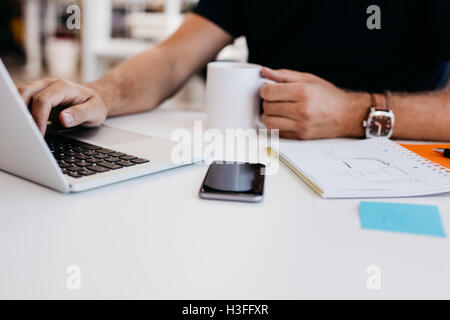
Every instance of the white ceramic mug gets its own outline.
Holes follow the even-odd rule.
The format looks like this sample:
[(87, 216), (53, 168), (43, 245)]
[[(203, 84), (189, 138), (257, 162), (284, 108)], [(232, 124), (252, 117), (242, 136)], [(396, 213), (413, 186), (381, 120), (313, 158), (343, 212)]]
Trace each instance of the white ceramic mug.
[(207, 77), (206, 99), (207, 115), (207, 125), (208, 129), (218, 129), (224, 132), (228, 129), (256, 129), (264, 127), (260, 119), (260, 96), (259, 91), (263, 84), (268, 83), (274, 83), (273, 81), (266, 79), (261, 76), (261, 66), (253, 64), (233, 62), (212, 62), (208, 64)]

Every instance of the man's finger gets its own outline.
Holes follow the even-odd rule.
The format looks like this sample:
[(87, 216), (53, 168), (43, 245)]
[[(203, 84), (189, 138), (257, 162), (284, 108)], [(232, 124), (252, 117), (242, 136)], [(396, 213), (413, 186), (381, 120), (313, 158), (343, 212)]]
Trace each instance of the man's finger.
[(304, 95), (307, 84), (295, 83), (279, 83), (275, 84), (266, 84), (262, 86), (260, 90), (260, 97), (266, 101), (275, 102), (279, 101), (280, 102), (294, 102), (301, 101)]
[(81, 104), (87, 101), (90, 97), (85, 94), (82, 90), (77, 90), (77, 87), (66, 82), (58, 80), (45, 89), (33, 96), (32, 107), (31, 113), (40, 131), (45, 134), (48, 119), (52, 108), (57, 106), (70, 104), (74, 105)]
[(309, 82), (313, 81), (317, 79), (317, 77), (313, 75), (308, 73), (304, 73), (285, 69), (275, 70), (268, 68), (264, 67), (261, 72), (262, 76), (266, 78), (280, 83), (303, 82)]
[(299, 139), (298, 138), (298, 137), (297, 133), (296, 133), (292, 131), (281, 131), (280, 133), (280, 137), (283, 138), (295, 140)]
[(261, 117), (261, 119), (266, 126), (268, 130), (274, 129), (278, 129), (281, 131), (295, 131), (296, 125), (296, 121), (291, 119), (281, 117), (271, 116), (270, 116), (263, 114)]
[(32, 97), (52, 84), (57, 80), (51, 79), (46, 79), (44, 80), (36, 81), (19, 87), (18, 90), (24, 102), (27, 107), (30, 105)]
[(263, 109), (265, 114), (269, 116), (275, 116), (287, 118), (294, 119), (294, 120), (299, 118), (296, 111), (297, 104), (296, 104), (289, 102), (275, 102), (263, 101)]
[(106, 113), (104, 109), (98, 107), (97, 108), (98, 104), (95, 99), (91, 99), (86, 102), (82, 104), (73, 106), (64, 110), (64, 111), (60, 113), (59, 118), (62, 125), (67, 128), (74, 127), (79, 125), (92, 126), (97, 126), (101, 124), (106, 117)]

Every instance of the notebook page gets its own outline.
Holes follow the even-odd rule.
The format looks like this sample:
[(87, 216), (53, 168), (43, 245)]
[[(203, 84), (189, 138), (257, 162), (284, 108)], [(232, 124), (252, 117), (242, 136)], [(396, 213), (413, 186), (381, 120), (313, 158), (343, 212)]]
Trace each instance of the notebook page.
[(374, 196), (378, 197), (423, 195), (446, 192), (450, 192), (450, 178), (448, 174), (426, 161), (414, 156), (411, 152), (386, 139), (369, 139), (365, 140), (336, 143), (307, 143), (288, 141), (280, 141), (280, 153), (298, 170), (320, 188), (324, 191), (324, 196), (338, 197), (342, 196), (349, 197), (369, 197)]

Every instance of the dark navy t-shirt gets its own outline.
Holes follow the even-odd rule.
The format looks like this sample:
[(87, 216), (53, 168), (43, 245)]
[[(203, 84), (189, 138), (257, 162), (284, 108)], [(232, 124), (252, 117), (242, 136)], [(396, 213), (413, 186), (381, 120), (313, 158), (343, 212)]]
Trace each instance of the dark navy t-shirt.
[[(249, 62), (259, 64), (273, 68), (282, 68), (312, 73), (346, 89), (379, 92), (386, 90), (412, 92), (434, 89), (443, 79), (445, 62), (450, 60), (450, 0), (279, 0), (275, 1), (263, 0), (200, 0), (194, 12), (212, 21), (234, 37), (246, 36), (249, 49)], [(370, 17), (379, 19), (381, 29), (369, 29), (366, 22)], [(367, 8), (372, 5), (378, 5), (381, 14), (372, 17), (374, 10), (367, 14)]]

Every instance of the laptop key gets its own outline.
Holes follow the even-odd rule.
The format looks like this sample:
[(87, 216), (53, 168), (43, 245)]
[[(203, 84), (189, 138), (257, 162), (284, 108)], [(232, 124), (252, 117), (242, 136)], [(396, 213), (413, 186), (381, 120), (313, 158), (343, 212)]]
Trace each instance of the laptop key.
[(128, 167), (136, 165), (135, 163), (129, 161), (121, 160), (123, 161), (116, 162), (116, 164), (126, 167)]
[(91, 150), (83, 152), (84, 155), (89, 156), (94, 156), (97, 152), (93, 150)]
[(96, 172), (89, 170), (86, 169), (81, 171), (78, 173), (84, 176), (88, 176), (96, 174)]
[(106, 154), (114, 153), (115, 152), (114, 150), (106, 149), (101, 149), (96, 151), (99, 153)]
[(108, 162), (115, 162), (120, 161), (120, 159), (115, 157), (110, 157), (103, 159)]
[(88, 169), (95, 172), (100, 173), (101, 173), (105, 172), (110, 171), (110, 170), (104, 167), (96, 165), (92, 166), (86, 168)]
[(77, 172), (83, 170), (83, 168), (77, 166), (73, 166), (69, 168), (67, 168), (67, 169), (72, 172)]
[(103, 162), (98, 163), (98, 165), (105, 167), (109, 169), (114, 170), (122, 168), (123, 167), (114, 163), (106, 162), (105, 161)]
[(66, 163), (59, 163), (59, 167), (63, 169), (68, 168), (73, 166), (72, 164)]
[(98, 153), (94, 155), (95, 158), (100, 159), (104, 159), (110, 156), (106, 155), (108, 154), (104, 154)]
[(83, 148), (76, 146), (78, 147), (74, 147), (72, 150), (76, 152), (81, 152), (86, 151), (88, 150)]
[(87, 156), (83, 154), (78, 154), (76, 157), (77, 159), (82, 160), (87, 160), (91, 158), (91, 156)]
[(119, 152), (115, 152), (111, 154), (109, 154), (109, 156), (114, 157), (119, 157), (126, 156), (126, 154), (124, 153)]
[(80, 173), (74, 172), (69, 172), (68, 175), (74, 178), (80, 178), (83, 176), (79, 174)]
[(68, 158), (64, 158), (64, 161), (67, 163), (73, 164), (78, 161), (80, 161), (74, 158), (66, 157)]
[(87, 159), (86, 161), (92, 164), (94, 164), (102, 162), (103, 160), (95, 158), (90, 158), (92, 159)]
[(137, 164), (142, 164), (150, 162), (149, 160), (140, 158), (139, 159), (135, 159), (131, 160), (133, 162)]
[(93, 164), (84, 160), (81, 161), (77, 162), (76, 161), (75, 165), (81, 167), (87, 167), (92, 165)]
[(122, 160), (130, 160), (137, 159), (137, 157), (131, 155), (128, 155), (120, 157)]

